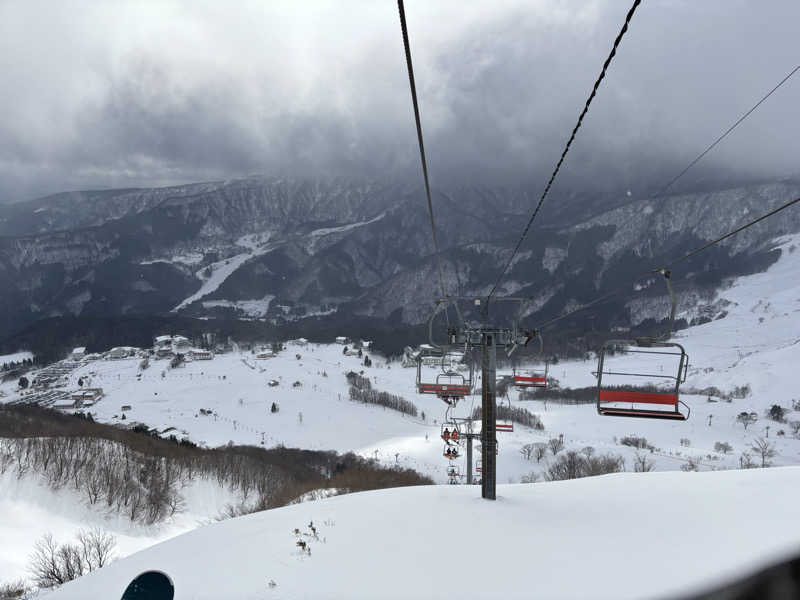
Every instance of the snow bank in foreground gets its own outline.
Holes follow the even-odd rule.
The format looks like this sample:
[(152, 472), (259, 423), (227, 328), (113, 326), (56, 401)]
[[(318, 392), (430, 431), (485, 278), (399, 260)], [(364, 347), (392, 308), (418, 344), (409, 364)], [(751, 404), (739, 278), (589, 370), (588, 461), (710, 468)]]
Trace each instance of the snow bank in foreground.
[[(497, 502), (481, 501), (477, 487), (441, 486), (396, 489), (342, 496), (269, 511), (203, 527), (139, 553), (67, 585), (48, 597), (53, 599), (120, 598), (127, 584), (139, 573), (152, 569), (167, 572), (176, 586), (175, 599), (326, 598), (649, 598), (672, 597), (743, 575), (800, 548), (800, 524), (791, 500), (800, 482), (800, 467), (701, 473), (620, 474), (565, 482), (499, 486)], [(306, 531), (312, 519), (320, 539), (307, 538), (312, 554), (300, 553), (294, 528)]]
[(28, 577), (27, 568), (34, 545), (44, 534), (52, 533), (57, 542), (72, 542), (78, 530), (99, 527), (115, 535), (117, 539), (116, 555), (125, 556), (164, 540), (193, 529), (201, 522), (208, 521), (221, 514), (227, 505), (240, 503), (240, 497), (208, 480), (196, 480), (180, 491), (186, 503), (184, 510), (161, 524), (149, 526), (132, 523), (126, 517), (112, 513), (104, 514), (102, 503), (91, 507), (86, 504), (83, 497), (69, 485), (53, 491), (38, 474), (27, 474), (20, 478), (11, 469), (0, 475), (0, 574), (0, 583), (14, 579)]

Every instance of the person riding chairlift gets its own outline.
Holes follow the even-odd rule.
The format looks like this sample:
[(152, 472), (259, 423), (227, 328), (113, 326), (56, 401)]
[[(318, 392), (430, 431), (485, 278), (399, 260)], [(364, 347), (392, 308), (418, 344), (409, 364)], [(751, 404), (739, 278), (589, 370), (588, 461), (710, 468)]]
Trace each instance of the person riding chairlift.
[(445, 441), (449, 441), (451, 438), (451, 434), (447, 428), (445, 428), (443, 434), (442, 432), (442, 437)]
[(459, 434), (457, 429), (453, 428), (455, 429), (450, 434), (450, 440), (455, 441), (453, 442), (458, 442), (459, 438)]

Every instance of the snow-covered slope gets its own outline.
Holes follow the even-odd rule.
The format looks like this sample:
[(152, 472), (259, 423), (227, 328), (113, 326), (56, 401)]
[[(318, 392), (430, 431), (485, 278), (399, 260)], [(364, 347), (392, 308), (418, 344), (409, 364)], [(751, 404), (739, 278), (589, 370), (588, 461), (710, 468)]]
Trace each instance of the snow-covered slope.
[(72, 542), (77, 531), (98, 527), (117, 536), (117, 556), (124, 556), (174, 536), (191, 530), (221, 514), (229, 503), (235, 505), (242, 501), (239, 495), (231, 492), (209, 480), (196, 480), (180, 491), (185, 503), (184, 510), (158, 525), (147, 526), (133, 523), (123, 515), (104, 514), (102, 506), (88, 506), (84, 497), (68, 485), (56, 490), (49, 487), (38, 474), (29, 473), (18, 479), (12, 468), (0, 476), (0, 582), (26, 577), (30, 554), (35, 544), (43, 535), (51, 533), (58, 542)]
[[(397, 489), (343, 496), (269, 511), (211, 525), (148, 549), (62, 587), (50, 596), (54, 600), (121, 597), (126, 585), (143, 570), (161, 570), (173, 580), (176, 599), (369, 598), (669, 598), (742, 576), (764, 564), (796, 552), (800, 544), (800, 522), (790, 501), (800, 482), (800, 467), (742, 472), (621, 474), (566, 482), (500, 486), (496, 503), (479, 499), (474, 488), (447, 486)], [(310, 555), (296, 546), (298, 538), (309, 543)], [(312, 521), (319, 539), (308, 535)]]
[[(122, 404), (132, 405), (126, 417), (161, 429), (173, 427), (194, 441), (217, 447), (232, 440), (242, 443), (293, 446), (316, 449), (354, 450), (383, 462), (414, 468), (445, 483), (448, 461), (443, 458), (439, 433), (446, 406), (434, 396), (416, 394), (414, 371), (373, 355), (373, 366), (365, 369), (357, 357), (343, 356), (341, 345), (310, 345), (306, 347), (292, 346), (271, 360), (255, 360), (251, 354), (223, 354), (210, 361), (197, 361), (175, 370), (168, 369), (165, 361), (156, 361), (139, 377), (138, 360), (95, 361), (73, 372), (72, 379), (92, 374), (92, 385), (103, 387), (106, 397), (90, 410), (102, 421), (117, 422)], [(673, 338), (685, 346), (691, 361), (685, 389), (689, 392), (714, 386), (724, 392), (750, 385), (750, 395), (727, 402), (690, 392), (682, 398), (693, 408), (689, 422), (668, 422), (598, 417), (593, 405), (564, 406), (540, 401), (520, 402), (518, 392), (511, 392), (511, 402), (537, 413), (545, 424), (544, 432), (518, 426), (513, 433), (499, 433), (498, 477), (500, 482), (513, 482), (533, 471), (541, 476), (552, 456), (540, 463), (524, 459), (518, 450), (525, 444), (547, 441), (562, 434), (568, 450), (591, 446), (598, 452), (621, 454), (630, 470), (636, 449), (618, 444), (623, 435), (643, 435), (656, 450), (648, 456), (658, 470), (676, 470), (694, 458), (702, 469), (738, 467), (741, 453), (749, 451), (754, 439), (768, 435), (779, 454), (771, 461), (777, 465), (800, 464), (800, 441), (792, 436), (790, 425), (767, 420), (764, 412), (774, 403), (788, 409), (787, 421), (800, 421), (800, 412), (792, 410), (792, 400), (800, 397), (793, 384), (800, 338), (800, 250), (800, 236), (790, 236), (775, 243), (782, 251), (780, 259), (764, 273), (738, 278), (714, 300), (726, 301), (726, 317), (681, 331)], [(383, 408), (350, 402), (345, 372), (364, 370), (374, 388), (403, 396), (414, 402), (427, 419), (411, 418)], [(566, 361), (552, 366), (550, 372), (565, 387), (595, 386), (595, 361)], [(481, 400), (475, 395), (463, 401), (452, 414), (465, 418)], [(742, 412), (757, 412), (760, 421), (745, 430), (735, 417)], [(614, 357), (610, 364), (640, 372), (636, 358)], [(714, 449), (717, 442), (730, 444), (733, 450), (723, 454)], [(13, 401), (12, 382), (0, 387)], [(211, 409), (216, 415), (200, 415), (199, 408)], [(266, 385), (271, 378), (281, 381), (277, 388)], [(280, 413), (269, 412), (273, 401), (279, 405)], [(457, 462), (464, 474), (464, 459)]]

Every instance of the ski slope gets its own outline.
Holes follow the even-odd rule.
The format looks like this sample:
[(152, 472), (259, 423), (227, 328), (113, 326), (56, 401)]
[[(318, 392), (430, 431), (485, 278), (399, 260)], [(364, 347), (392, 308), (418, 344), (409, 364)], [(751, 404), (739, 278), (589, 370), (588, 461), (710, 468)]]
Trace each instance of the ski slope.
[[(672, 598), (741, 577), (769, 563), (795, 554), (800, 546), (800, 525), (793, 502), (788, 502), (800, 484), (800, 467), (725, 472), (620, 474), (563, 482), (499, 486), (497, 502), (481, 500), (471, 488), (455, 486), (404, 488), (348, 495), (272, 510), (210, 525), (153, 547), (68, 584), (51, 594), (52, 599), (120, 598), (128, 582), (145, 570), (161, 570), (169, 576), (175, 587), (175, 599), (432, 598), (594, 598), (623, 599)], [(304, 553), (295, 545), (298, 538), (309, 543), (311, 554)], [(312, 536), (309, 523), (313, 522), (319, 540)]]
[[(374, 365), (366, 369), (359, 358), (342, 355), (342, 346), (331, 344), (290, 346), (270, 360), (256, 360), (251, 353), (230, 353), (169, 370), (167, 360), (150, 360), (150, 369), (139, 371), (139, 359), (90, 361), (72, 372), (65, 389), (77, 389), (77, 379), (84, 377), (88, 386), (103, 387), (106, 396), (89, 409), (98, 420), (113, 423), (143, 422), (167, 435), (174, 434), (210, 447), (233, 443), (354, 451), (387, 464), (413, 468), (432, 477), (438, 483), (446, 483), (449, 464), (466, 473), (465, 459), (450, 461), (442, 457), (443, 443), (438, 436), (446, 406), (434, 396), (416, 394), (414, 370), (369, 352)], [(800, 346), (800, 251), (800, 236), (791, 236), (776, 242), (783, 255), (764, 273), (738, 278), (716, 298), (727, 300), (727, 317), (678, 332), (673, 339), (685, 346), (691, 360), (685, 390), (715, 386), (725, 393), (746, 385), (752, 389), (748, 396), (727, 402), (704, 395), (683, 394), (683, 400), (691, 406), (691, 419), (687, 423), (599, 417), (593, 405), (560, 405), (540, 400), (520, 403), (517, 391), (510, 394), (511, 403), (538, 413), (545, 427), (544, 432), (517, 426), (513, 433), (499, 433), (498, 483), (513, 483), (533, 474), (541, 480), (555, 458), (550, 451), (540, 462), (525, 459), (519, 451), (527, 443), (542, 443), (562, 435), (566, 450), (579, 450), (590, 445), (596, 452), (621, 455), (629, 472), (638, 450), (619, 444), (623, 435), (643, 436), (655, 449), (647, 454), (656, 471), (679, 471), (691, 459), (703, 471), (739, 468), (741, 457), (757, 438), (766, 438), (778, 452), (770, 461), (775, 466), (800, 465), (800, 440), (793, 437), (789, 424), (768, 420), (764, 414), (773, 403), (788, 409), (787, 421), (800, 421), (800, 411), (792, 410), (792, 400), (800, 398), (794, 381)], [(376, 389), (404, 396), (426, 414), (413, 418), (383, 408), (349, 401), (346, 372), (363, 371)], [(83, 515), (68, 517), (69, 526), (45, 518), (53, 506), (69, 503), (62, 498), (37, 503), (43, 512), (2, 522), (0, 538), (35, 541), (47, 528), (67, 532), (89, 518)], [(563, 387), (595, 386), (596, 361), (563, 361), (549, 369)], [(28, 503), (35, 495), (5, 493), (1, 514), (21, 515), (14, 502)], [(166, 536), (189, 529), (211, 510), (189, 511), (183, 524), (162, 534)], [(143, 546), (120, 542), (122, 555), (163, 538), (149, 531), (136, 538)], [(615, 356), (610, 363), (638, 372), (643, 366), (638, 358)], [(14, 381), (0, 384), (0, 402), (19, 399)], [(481, 400), (470, 395), (452, 413), (465, 418)], [(0, 571), (17, 572), (23, 561), (14, 555), (0, 560)], [(696, 474), (668, 474), (693, 494)], [(760, 420), (746, 429), (735, 419), (740, 412), (756, 412)], [(448, 490), (440, 493), (478, 497), (478, 489)], [(714, 450), (718, 441), (733, 446), (727, 454)], [(122, 405), (130, 405), (125, 421), (120, 420)], [(516, 486), (501, 493), (514, 498)], [(269, 411), (273, 401), (281, 408), (276, 414)], [(451, 573), (452, 567), (444, 560), (440, 568)], [(266, 385), (272, 379), (280, 381), (276, 388)], [(211, 415), (200, 414), (200, 407), (212, 411)], [(281, 587), (269, 592), (280, 598)], [(128, 534), (112, 527), (121, 537)]]
[[(247, 251), (227, 258), (211, 264), (195, 272), (195, 276), (202, 281), (201, 288), (173, 308), (171, 312), (177, 312), (186, 306), (216, 291), (228, 277), (247, 261), (253, 258), (271, 252), (277, 245), (269, 243), (260, 236), (250, 234), (242, 237), (236, 241), (236, 245), (247, 248)], [(205, 273), (210, 269), (210, 275), (206, 278)]]
[(77, 531), (98, 527), (117, 536), (117, 556), (124, 556), (193, 529), (221, 515), (228, 504), (236, 505), (241, 502), (240, 494), (231, 492), (209, 480), (196, 479), (180, 491), (186, 503), (184, 510), (158, 525), (149, 526), (133, 523), (123, 515), (105, 514), (100, 505), (88, 506), (84, 496), (75, 491), (68, 485), (56, 490), (49, 487), (38, 474), (29, 473), (18, 479), (12, 468), (0, 475), (0, 546), (0, 583), (26, 577), (30, 554), (36, 542), (45, 534), (51, 533), (58, 543), (73, 542)]

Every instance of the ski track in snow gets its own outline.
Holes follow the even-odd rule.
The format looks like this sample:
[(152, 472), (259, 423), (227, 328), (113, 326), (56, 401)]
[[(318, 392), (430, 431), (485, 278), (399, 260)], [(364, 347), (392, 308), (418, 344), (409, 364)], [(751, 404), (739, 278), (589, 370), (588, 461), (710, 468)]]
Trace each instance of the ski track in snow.
[[(250, 259), (270, 252), (283, 243), (278, 241), (259, 245), (256, 240), (257, 235), (250, 234), (241, 237), (235, 244), (248, 248), (247, 252), (235, 255), (209, 265), (212, 270), (211, 276), (207, 279), (201, 276), (207, 267), (197, 271), (195, 275), (203, 281), (200, 289), (173, 308), (171, 312), (176, 312), (196, 301), (216, 291), (229, 276)], [(309, 232), (310, 244), (309, 248), (312, 252), (316, 249), (319, 239), (328, 235), (346, 232), (378, 221), (385, 216), (385, 212), (369, 220), (335, 227), (317, 229)], [(259, 305), (255, 310), (254, 316), (259, 316), (263, 306)]]
[[(250, 259), (269, 253), (277, 247), (278, 243), (266, 243), (260, 246), (253, 241), (252, 236), (244, 236), (237, 241), (237, 245), (248, 248), (247, 252), (232, 256), (212, 264), (196, 272), (196, 276), (203, 281), (200, 289), (173, 308), (171, 312), (176, 312), (194, 302), (216, 291), (229, 276)], [(207, 268), (211, 268), (211, 276), (205, 279), (201, 275)]]

